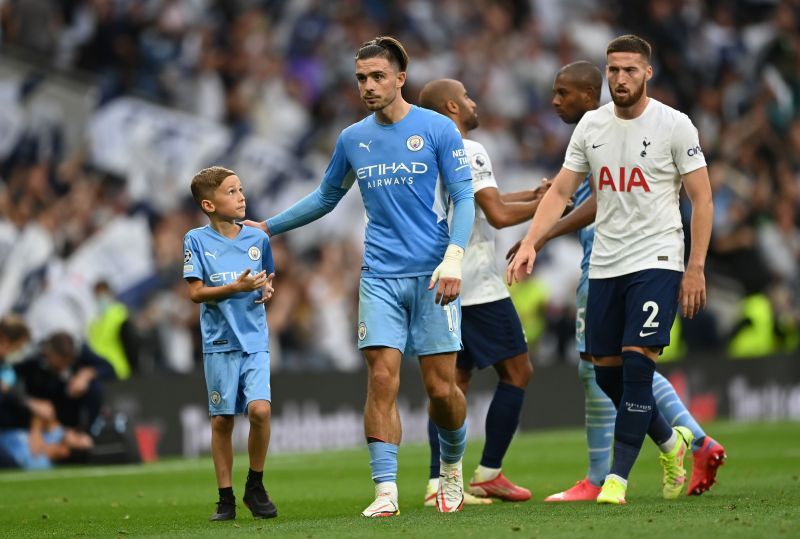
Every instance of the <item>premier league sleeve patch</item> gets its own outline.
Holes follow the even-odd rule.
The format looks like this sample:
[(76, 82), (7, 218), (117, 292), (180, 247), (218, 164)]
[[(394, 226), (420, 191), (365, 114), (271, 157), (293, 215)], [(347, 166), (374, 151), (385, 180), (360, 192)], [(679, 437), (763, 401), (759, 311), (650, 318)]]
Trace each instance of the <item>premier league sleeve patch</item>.
[(477, 171), (488, 171), (488, 159), (486, 155), (479, 153), (472, 156), (471, 161), (472, 168)]

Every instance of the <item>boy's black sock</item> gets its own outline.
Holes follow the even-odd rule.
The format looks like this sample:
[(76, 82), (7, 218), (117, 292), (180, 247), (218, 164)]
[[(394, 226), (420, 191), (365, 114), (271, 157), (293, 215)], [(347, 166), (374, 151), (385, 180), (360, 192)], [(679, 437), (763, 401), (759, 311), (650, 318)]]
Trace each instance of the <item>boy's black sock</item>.
[(256, 486), (262, 484), (263, 478), (263, 470), (258, 472), (257, 472), (249, 468), (246, 484), (247, 487)]
[(219, 495), (219, 501), (232, 502), (235, 500), (232, 487), (227, 487), (218, 489)]

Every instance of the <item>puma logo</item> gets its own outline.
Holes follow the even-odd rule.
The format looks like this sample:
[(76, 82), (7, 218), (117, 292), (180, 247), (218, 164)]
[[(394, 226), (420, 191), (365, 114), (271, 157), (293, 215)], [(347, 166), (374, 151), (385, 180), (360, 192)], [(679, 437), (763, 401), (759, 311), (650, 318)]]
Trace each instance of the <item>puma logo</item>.
[(360, 142), (358, 147), (360, 148), (364, 148), (370, 153), (371, 153), (370, 146), (372, 142), (371, 140), (367, 143)]

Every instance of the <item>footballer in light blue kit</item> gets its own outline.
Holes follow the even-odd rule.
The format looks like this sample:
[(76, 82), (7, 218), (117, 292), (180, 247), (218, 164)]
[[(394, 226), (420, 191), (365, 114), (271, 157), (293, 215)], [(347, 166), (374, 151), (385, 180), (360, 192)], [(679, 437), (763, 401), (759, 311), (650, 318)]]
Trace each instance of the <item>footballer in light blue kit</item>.
[(245, 222), (275, 235), (304, 225), (330, 212), (353, 184), (358, 182), (368, 219), (359, 295), (358, 341), (368, 366), (368, 387), (365, 411), (365, 428), (376, 498), (362, 513), (366, 517), (397, 516), (397, 451), (400, 440), (400, 421), (396, 405), (400, 365), (403, 353), (418, 356), (425, 388), (430, 399), (430, 414), (439, 431), (442, 465), (436, 507), (441, 512), (458, 512), (463, 504), (462, 456), (466, 442), (466, 402), (455, 382), (456, 352), (461, 348), (459, 295), (461, 284), (461, 263), (474, 219), (474, 200), (469, 162), (459, 130), (448, 117), (407, 103), (401, 95), (409, 59), (401, 43), (392, 37), (380, 37), (363, 44), (355, 56), (356, 77), (362, 102), (374, 113), (342, 131), (321, 184), (313, 193), (264, 223)]
[(194, 199), (209, 218), (211, 224), (189, 231), (184, 238), (184, 256), (183, 277), (187, 280), (192, 301), (201, 304), (201, 325), (204, 365), (212, 427), (212, 452), (219, 492), (216, 512), (209, 519), (213, 521), (230, 520), (236, 517), (235, 502), (232, 486), (232, 434), (235, 414), (246, 413), (250, 424), (248, 449), (250, 464), (243, 500), (255, 518), (271, 518), (277, 516), (277, 511), (263, 485), (263, 468), (268, 446), (270, 430), (271, 400), (268, 334), (264, 304), (273, 294), (274, 263), (268, 236), (262, 231), (237, 223), (245, 214), (245, 200), (240, 180), (233, 171), (220, 167), (210, 167), (197, 173), (192, 181), (191, 188)]

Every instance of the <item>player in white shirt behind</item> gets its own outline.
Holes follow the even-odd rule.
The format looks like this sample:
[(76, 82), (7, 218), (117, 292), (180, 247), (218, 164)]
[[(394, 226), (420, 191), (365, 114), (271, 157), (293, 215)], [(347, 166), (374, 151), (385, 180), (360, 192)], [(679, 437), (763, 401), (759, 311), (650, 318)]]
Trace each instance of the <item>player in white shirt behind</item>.
[[(704, 267), (713, 216), (710, 183), (697, 132), (687, 116), (647, 96), (647, 82), (652, 76), (650, 44), (635, 35), (624, 35), (613, 40), (608, 44), (606, 75), (613, 102), (585, 114), (572, 135), (563, 166), (546, 196), (506, 273), (509, 284), (531, 272), (536, 256), (535, 245), (547, 234), (586, 175), (590, 171), (597, 196), (596, 230), (589, 271), (589, 292), (586, 317), (586, 351), (594, 357), (596, 381), (617, 407), (612, 466), (596, 502), (624, 504), (628, 477), (646, 434), (659, 444), (664, 475), (663, 496), (672, 500), (681, 493), (686, 476), (682, 460), (692, 441), (692, 432), (684, 427), (672, 429), (656, 407), (652, 387), (655, 363), (663, 347), (669, 345), (669, 332), (679, 303), (684, 316), (693, 317), (706, 303)], [(692, 204), (691, 252), (684, 272), (683, 234), (678, 205), (681, 182)]]
[[(493, 173), (491, 161), (484, 147), (478, 142), (464, 138), (464, 145), (470, 163), (476, 203), (475, 221), (462, 264), (462, 334), (463, 348), (457, 356), (457, 384), (466, 395), (473, 368), (482, 369), (492, 365), (498, 375), (498, 384), (486, 417), (486, 440), (481, 460), (471, 479), (468, 491), (475, 497), (465, 496), (465, 503), (489, 503), (492, 497), (508, 501), (524, 501), (531, 498), (530, 491), (511, 482), (502, 473), (502, 462), (518, 425), (525, 391), (533, 372), (522, 326), (501, 276), (496, 270), (495, 229), (514, 225), (529, 220), (535, 212), (542, 194), (550, 183), (545, 183), (538, 189), (512, 193), (500, 193)], [(427, 83), (420, 92), (420, 106), (437, 111), (453, 120), (463, 137), (479, 125), (475, 102), (469, 97), (462, 83), (451, 79), (439, 79)], [(429, 434), (431, 450), (431, 472), (424, 505), (433, 505), (439, 476), (439, 443), (435, 426), (429, 422)]]

